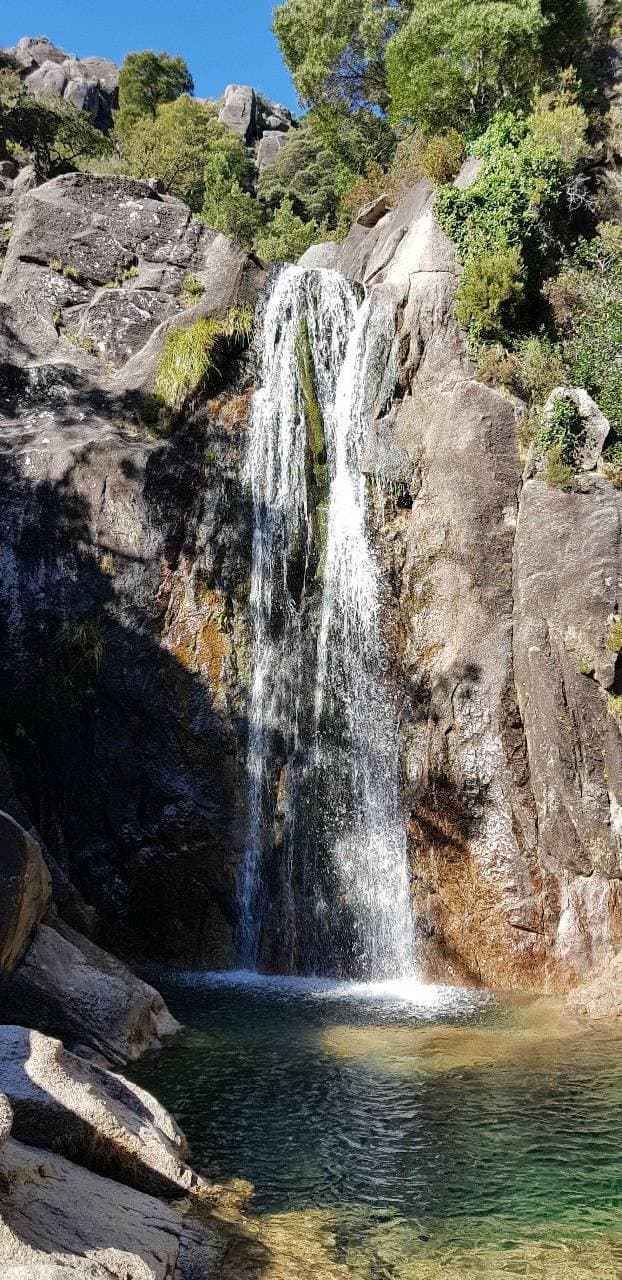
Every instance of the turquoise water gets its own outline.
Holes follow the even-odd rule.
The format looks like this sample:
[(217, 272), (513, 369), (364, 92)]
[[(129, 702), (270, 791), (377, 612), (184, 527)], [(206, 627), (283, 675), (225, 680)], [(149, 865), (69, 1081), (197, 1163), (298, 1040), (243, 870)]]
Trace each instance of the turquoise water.
[(622, 1276), (622, 1032), (584, 1029), (560, 1020), (542, 1006), (508, 1006), (479, 993), (394, 984), (382, 988), (308, 980), (257, 980), (243, 975), (158, 977), (172, 1010), (189, 1029), (161, 1054), (141, 1064), (135, 1075), (170, 1108), (190, 1140), (194, 1163), (216, 1179), (246, 1178), (255, 1188), (249, 1211), (259, 1219), (287, 1221), (300, 1233), (312, 1222), (330, 1259), (363, 1280), (404, 1280), (420, 1276), (481, 1274), (543, 1276)]

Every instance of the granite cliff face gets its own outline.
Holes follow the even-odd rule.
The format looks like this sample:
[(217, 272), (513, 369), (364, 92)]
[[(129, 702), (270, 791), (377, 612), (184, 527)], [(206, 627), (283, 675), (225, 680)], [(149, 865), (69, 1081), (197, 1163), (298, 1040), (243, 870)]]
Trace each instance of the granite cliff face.
[[(178, 419), (166, 440), (149, 424), (146, 409), (167, 333), (205, 315), (223, 315), (237, 302), (258, 302), (267, 278), (261, 264), (144, 183), (71, 173), (20, 196), (2, 277), (2, 647), (2, 735), (20, 802), (39, 832), (64, 928), (77, 929), (126, 956), (216, 966), (232, 962), (236, 869), (245, 834), (250, 514), (242, 468), (254, 371), (253, 352), (230, 359), (208, 403)], [(402, 767), (421, 962), (428, 975), (530, 989), (565, 989), (610, 961), (620, 938), (620, 729), (606, 702), (621, 677), (606, 641), (609, 620), (619, 609), (621, 492), (596, 471), (595, 455), (572, 493), (550, 490), (537, 474), (523, 481), (518, 439), (521, 406), (477, 381), (451, 310), (457, 270), (452, 247), (433, 221), (431, 187), (422, 180), (392, 212), (382, 200), (365, 210), (344, 244), (315, 247), (305, 262), (332, 267), (388, 297), (395, 310), (399, 343), (397, 397), (388, 415), (370, 426), (363, 469), (375, 480), (378, 548), (387, 577), (387, 643), (401, 699)], [(202, 284), (201, 300), (188, 307), (183, 283), (190, 272)], [(591, 654), (590, 674), (578, 669), (583, 652)]]
[[(192, 219), (183, 204), (160, 197), (145, 184), (68, 174), (28, 194), (20, 208), (0, 284), (3, 325), (2, 503), (3, 689), (3, 734), (21, 790), (56, 867), (55, 891), (71, 924), (81, 929), (96, 903), (102, 938), (109, 932), (124, 952), (224, 965), (230, 952), (230, 858), (241, 786), (238, 738), (243, 717), (244, 643), (243, 609), (248, 576), (248, 514), (240, 486), (240, 436), (252, 381), (248, 359), (227, 369), (229, 391), (163, 441), (142, 417), (168, 330), (256, 297), (266, 275), (244, 252)], [(197, 305), (186, 307), (182, 284), (190, 272), (203, 288)], [(65, 886), (75, 882), (92, 908), (88, 913)]]
[[(599, 448), (590, 455), (572, 493), (552, 489), (528, 467), (523, 481), (517, 431), (523, 406), (476, 381), (451, 310), (457, 269), (452, 247), (433, 221), (430, 189), (423, 182), (393, 211), (367, 209), (336, 257), (333, 245), (326, 248), (326, 261), (395, 301), (401, 357), (398, 397), (388, 418), (371, 425), (366, 468), (388, 492), (378, 540), (392, 592), (390, 641), (403, 698), (402, 739), (418, 931), (427, 972), (475, 978), (490, 986), (563, 990), (611, 961), (619, 948), (621, 927), (620, 726), (607, 699), (620, 691), (620, 662), (607, 646), (608, 628), (620, 609), (622, 494), (596, 470)], [(394, 500), (399, 487), (409, 495), (406, 503)]]

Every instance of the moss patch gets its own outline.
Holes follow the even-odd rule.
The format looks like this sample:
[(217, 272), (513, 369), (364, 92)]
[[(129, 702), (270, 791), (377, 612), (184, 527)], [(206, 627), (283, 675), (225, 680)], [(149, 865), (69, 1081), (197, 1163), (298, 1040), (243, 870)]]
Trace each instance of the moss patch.
[(307, 321), (303, 317), (296, 339), (296, 347), (303, 401), (307, 439), (306, 466), (307, 487), (312, 515), (314, 541), (317, 552), (316, 578), (321, 579), (325, 562), (328, 515), (328, 502), (330, 482), (328, 468), (324, 421), (317, 393), (315, 371)]

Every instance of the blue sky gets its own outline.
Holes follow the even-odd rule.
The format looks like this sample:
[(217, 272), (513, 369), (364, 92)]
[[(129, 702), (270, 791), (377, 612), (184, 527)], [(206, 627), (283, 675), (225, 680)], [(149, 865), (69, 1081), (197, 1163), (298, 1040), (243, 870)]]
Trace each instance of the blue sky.
[(0, 46), (13, 45), (22, 35), (46, 35), (55, 43), (79, 56), (102, 55), (120, 63), (127, 52), (147, 48), (183, 54), (195, 79), (195, 91), (200, 96), (219, 96), (228, 82), (250, 83), (272, 99), (292, 108), (296, 108), (296, 95), (270, 28), (274, 0), (104, 0), (51, 0), (23, 0), (11, 5), (5, 2), (0, 20)]

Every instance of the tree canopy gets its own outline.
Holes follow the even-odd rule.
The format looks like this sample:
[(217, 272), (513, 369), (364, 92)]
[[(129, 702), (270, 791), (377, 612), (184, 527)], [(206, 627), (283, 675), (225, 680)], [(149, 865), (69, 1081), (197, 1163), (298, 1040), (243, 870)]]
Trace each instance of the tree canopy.
[(201, 211), (207, 186), (213, 183), (214, 166), (222, 172), (223, 165), (229, 177), (229, 187), (235, 178), (246, 184), (250, 166), (242, 140), (218, 122), (216, 105), (201, 103), (187, 95), (159, 106), (154, 116), (144, 114), (122, 138), (122, 156), (127, 170), (138, 178), (159, 177), (167, 192), (183, 200), (196, 212)]
[(498, 108), (506, 103), (513, 105), (527, 100), (537, 72), (545, 20), (538, 0), (415, 0), (408, 23), (391, 38), (386, 55), (387, 79), (391, 102), (391, 116), (394, 122), (411, 121), (427, 132), (467, 123), (470, 118)]
[(145, 50), (128, 54), (119, 73), (119, 109), (115, 127), (122, 134), (132, 127), (141, 116), (154, 117), (160, 105), (174, 100), (184, 94), (192, 93), (194, 86), (191, 74), (183, 57)]
[(362, 107), (386, 109), (388, 101), (384, 62), (384, 50), (388, 40), (408, 16), (410, 8), (409, 0), (361, 0), (356, 5), (350, 0), (285, 0), (274, 12), (274, 30), (302, 101), (308, 106), (323, 104), (341, 104), (352, 110)]
[(25, 90), (17, 72), (7, 67), (0, 71), (0, 155), (9, 154), (32, 163), (39, 179), (44, 180), (71, 169), (80, 160), (106, 154), (110, 149), (110, 141), (92, 124), (88, 115), (64, 100), (56, 97), (36, 98)]
[(307, 121), (294, 131), (280, 151), (275, 162), (261, 172), (258, 187), (258, 195), (263, 204), (274, 211), (286, 198), (291, 201), (295, 214), (304, 220), (329, 221), (331, 226), (336, 225), (339, 202), (339, 190), (342, 177), (339, 164), (333, 152)]

